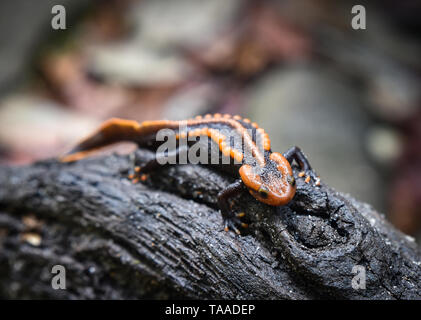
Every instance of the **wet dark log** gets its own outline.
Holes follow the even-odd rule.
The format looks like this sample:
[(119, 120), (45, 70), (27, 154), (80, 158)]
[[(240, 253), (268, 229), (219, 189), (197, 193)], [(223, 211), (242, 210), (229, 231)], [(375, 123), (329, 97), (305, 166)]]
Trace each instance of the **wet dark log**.
[[(216, 196), (219, 190), (234, 180), (224, 174), (200, 166), (182, 165), (165, 168), (151, 175), (145, 183), (132, 184), (126, 177), (131, 164), (129, 157), (114, 155), (65, 164), (50, 160), (19, 168), (0, 167), (0, 298), (183, 298), (294, 299), (329, 298), (354, 299), (421, 299), (421, 261), (420, 252), (413, 240), (397, 231), (374, 209), (326, 186), (316, 187), (307, 184), (299, 177), (297, 195), (287, 207), (274, 208), (259, 203), (246, 193), (234, 201), (233, 207), (245, 213), (251, 228), (241, 236), (223, 231), (222, 220), (216, 205)], [(52, 266), (58, 264), (66, 268), (66, 290), (55, 290), (51, 288)], [(363, 266), (366, 272), (365, 289), (353, 289), (352, 284), (354, 266)], [(153, 156), (150, 152), (137, 151), (140, 163)]]

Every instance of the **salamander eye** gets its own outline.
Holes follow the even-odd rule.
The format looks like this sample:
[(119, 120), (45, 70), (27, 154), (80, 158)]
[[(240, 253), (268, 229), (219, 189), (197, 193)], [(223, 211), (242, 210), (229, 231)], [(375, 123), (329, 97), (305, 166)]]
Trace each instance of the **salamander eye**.
[(295, 186), (296, 182), (294, 176), (288, 176), (287, 179), (288, 183), (292, 186)]
[(269, 194), (269, 190), (262, 186), (262, 188), (261, 186), (258, 190), (259, 195), (263, 198), (267, 198)]

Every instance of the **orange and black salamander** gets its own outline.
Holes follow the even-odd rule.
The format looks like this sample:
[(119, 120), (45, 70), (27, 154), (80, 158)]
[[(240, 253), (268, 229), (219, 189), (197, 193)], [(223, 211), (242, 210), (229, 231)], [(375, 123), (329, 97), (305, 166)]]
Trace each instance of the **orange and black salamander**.
[[(294, 159), (302, 170), (298, 177), (305, 177), (305, 182), (314, 181), (316, 186), (320, 185), (320, 180), (313, 171), (306, 157), (298, 147), (292, 147), (283, 154), (271, 151), (269, 135), (255, 123), (247, 119), (236, 116), (216, 114), (203, 116), (198, 116), (193, 119), (179, 121), (163, 120), (141, 122), (114, 118), (107, 121), (94, 133), (82, 141), (66, 155), (60, 158), (62, 162), (69, 162), (79, 160), (89, 155), (97, 149), (117, 142), (127, 141), (136, 142), (138, 146), (156, 150), (163, 143), (157, 140), (157, 133), (163, 129), (170, 129), (177, 143), (173, 149), (161, 154), (157, 152), (155, 158), (140, 168), (136, 167), (135, 172), (145, 174), (159, 168), (162, 164), (161, 158), (171, 156), (177, 158), (182, 153), (192, 146), (192, 140), (205, 137), (207, 146), (211, 150), (217, 150), (219, 159), (228, 158), (229, 162), (211, 161), (239, 179), (218, 193), (218, 202), (224, 222), (225, 230), (232, 229), (239, 235), (238, 226), (247, 227), (240, 219), (244, 214), (235, 214), (231, 211), (228, 200), (244, 190), (248, 190), (251, 195), (259, 201), (272, 206), (281, 206), (286, 204), (294, 197), (296, 190), (296, 183), (291, 166)], [(188, 144), (180, 143), (184, 139)]]

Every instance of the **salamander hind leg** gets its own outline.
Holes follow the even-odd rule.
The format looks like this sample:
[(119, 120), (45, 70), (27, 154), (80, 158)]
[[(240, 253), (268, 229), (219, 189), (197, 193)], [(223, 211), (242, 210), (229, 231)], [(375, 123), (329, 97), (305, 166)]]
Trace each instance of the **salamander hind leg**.
[(155, 157), (144, 164), (138, 167), (136, 164), (135, 154), (131, 154), (132, 167), (133, 169), (129, 175), (129, 179), (131, 179), (133, 183), (137, 183), (139, 181), (145, 181), (150, 173), (169, 165), (173, 164), (177, 164), (177, 159), (182, 152), (187, 152), (188, 148), (187, 146), (183, 146), (169, 151), (165, 153), (156, 153)]
[(244, 215), (244, 213), (240, 213), (236, 214), (232, 212), (231, 208), (230, 208), (228, 200), (233, 197), (239, 194), (244, 189), (244, 185), (241, 179), (229, 185), (218, 194), (218, 202), (221, 212), (222, 217), (224, 222), (224, 231), (232, 230), (239, 235), (241, 234), (240, 229), (249, 227), (244, 223), (240, 220)]
[(142, 167), (136, 165), (136, 157), (135, 153), (131, 153), (129, 157), (131, 164), (129, 171), (128, 178), (134, 184), (138, 183), (140, 181), (144, 181), (147, 179), (148, 175), (144, 173), (141, 173), (141, 169)]
[(316, 186), (320, 186), (320, 178), (315, 172), (312, 168), (307, 158), (300, 148), (296, 146), (294, 146), (287, 150), (283, 155), (288, 161), (291, 165), (294, 160), (295, 160), (300, 167), (302, 171), (300, 172), (298, 176), (301, 177), (305, 177), (305, 182), (308, 183), (313, 180)]

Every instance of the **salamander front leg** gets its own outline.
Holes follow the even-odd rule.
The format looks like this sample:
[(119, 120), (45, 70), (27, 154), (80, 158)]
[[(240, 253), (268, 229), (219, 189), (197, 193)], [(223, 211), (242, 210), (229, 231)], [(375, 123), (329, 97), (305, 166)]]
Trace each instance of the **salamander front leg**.
[(299, 147), (295, 146), (286, 151), (283, 155), (290, 163), (291, 165), (294, 160), (295, 160), (302, 170), (299, 174), (299, 177), (304, 177), (305, 175), (305, 182), (308, 183), (313, 179), (315, 181), (315, 185), (318, 186), (320, 185), (320, 177), (318, 177), (312, 168), (307, 158), (304, 154)]
[(241, 179), (240, 179), (235, 182), (231, 184), (220, 192), (218, 195), (218, 202), (224, 222), (224, 230), (227, 231), (230, 229), (236, 233), (241, 234), (238, 228), (241, 227), (245, 228), (249, 225), (241, 222), (240, 218), (244, 216), (244, 213), (234, 214), (230, 208), (228, 200), (233, 197), (239, 194), (245, 188), (243, 183)]

